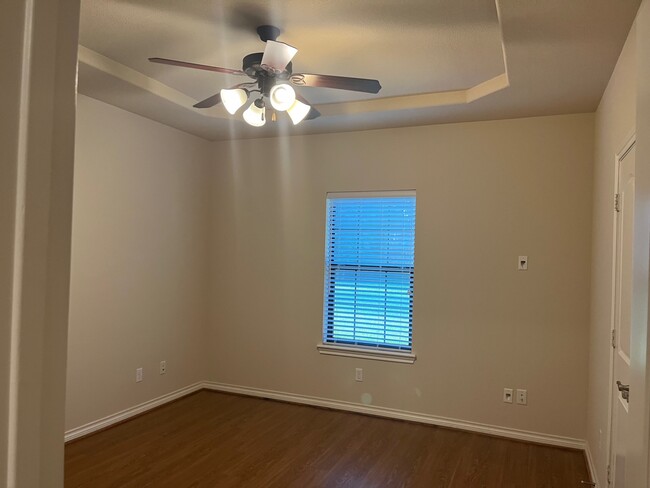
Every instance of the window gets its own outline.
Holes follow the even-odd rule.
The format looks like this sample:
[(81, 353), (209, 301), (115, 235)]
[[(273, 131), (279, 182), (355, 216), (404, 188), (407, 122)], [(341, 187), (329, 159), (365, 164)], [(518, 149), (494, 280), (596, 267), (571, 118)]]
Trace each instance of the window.
[(412, 353), (412, 324), (416, 198), (414, 192), (383, 192), (379, 193), (346, 193), (328, 194), (327, 205), (323, 342), (319, 349), (325, 353), (411, 362), (416, 358)]

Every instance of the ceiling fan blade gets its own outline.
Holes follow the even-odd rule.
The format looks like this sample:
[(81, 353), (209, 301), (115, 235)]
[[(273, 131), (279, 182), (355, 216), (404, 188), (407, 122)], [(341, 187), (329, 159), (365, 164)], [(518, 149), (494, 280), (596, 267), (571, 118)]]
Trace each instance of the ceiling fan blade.
[(300, 86), (319, 87), (363, 92), (376, 94), (381, 90), (381, 86), (378, 80), (370, 79), (346, 77), (329, 75), (311, 74), (304, 74), (295, 74), (291, 75), (290, 79), (293, 84)]
[(199, 64), (175, 60), (170, 59), (160, 58), (155, 57), (153, 58), (149, 58), (150, 62), (176, 66), (194, 69), (204, 70), (209, 71), (222, 73), (234, 75), (246, 75), (246, 73), (240, 70), (231, 69)]
[(290, 45), (278, 41), (268, 40), (262, 58), (261, 64), (279, 72), (283, 72), (287, 65), (294, 57), (298, 50)]
[(305, 120), (312, 120), (321, 116), (321, 114), (309, 101), (299, 94), (296, 93), (296, 99), (305, 104), (310, 106), (311, 108), (309, 112), (305, 118)]
[(192, 106), (195, 108), (209, 108), (221, 103), (221, 95), (222, 94), (218, 93), (205, 99)]

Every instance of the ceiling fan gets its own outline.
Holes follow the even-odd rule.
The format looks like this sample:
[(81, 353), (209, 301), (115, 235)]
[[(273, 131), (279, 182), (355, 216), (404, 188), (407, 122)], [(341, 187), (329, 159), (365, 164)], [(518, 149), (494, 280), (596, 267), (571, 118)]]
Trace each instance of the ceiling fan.
[(298, 50), (288, 44), (277, 41), (281, 29), (270, 25), (262, 25), (256, 29), (261, 40), (266, 43), (264, 52), (252, 53), (244, 57), (242, 70), (231, 69), (155, 57), (148, 60), (152, 62), (234, 75), (247, 76), (255, 81), (241, 83), (217, 93), (194, 105), (195, 108), (209, 108), (222, 102), (229, 114), (234, 114), (247, 103), (253, 93), (254, 100), (243, 113), (243, 118), (248, 124), (259, 127), (266, 123), (267, 99), (273, 111), (271, 119), (275, 121), (275, 112), (287, 112), (294, 125), (305, 119), (316, 119), (321, 113), (294, 90), (292, 86), (329, 88), (377, 94), (381, 90), (379, 80), (292, 72), (292, 61)]

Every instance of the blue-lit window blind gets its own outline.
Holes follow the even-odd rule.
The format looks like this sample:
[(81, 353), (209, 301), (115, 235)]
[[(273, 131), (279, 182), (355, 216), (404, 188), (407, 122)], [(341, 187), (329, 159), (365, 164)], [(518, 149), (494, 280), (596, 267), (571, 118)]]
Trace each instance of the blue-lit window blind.
[(408, 351), (412, 350), (412, 324), (416, 198), (414, 192), (384, 192), (364, 194), (329, 194), (327, 200), (327, 213), (323, 339), (325, 343), (376, 347)]

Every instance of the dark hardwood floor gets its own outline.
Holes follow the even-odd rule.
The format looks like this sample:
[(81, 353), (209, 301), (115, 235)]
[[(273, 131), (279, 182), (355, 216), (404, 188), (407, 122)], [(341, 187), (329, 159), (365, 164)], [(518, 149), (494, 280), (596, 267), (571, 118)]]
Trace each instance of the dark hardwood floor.
[(104, 431), (70, 443), (65, 448), (65, 488), (144, 487), (164, 488), (207, 487), (351, 487), (422, 487), (433, 488), (460, 487), (531, 488), (554, 487), (560, 488), (585, 487), (579, 481), (589, 479), (583, 453), (578, 451), (542, 446), (437, 427), (213, 392), (201, 391)]

